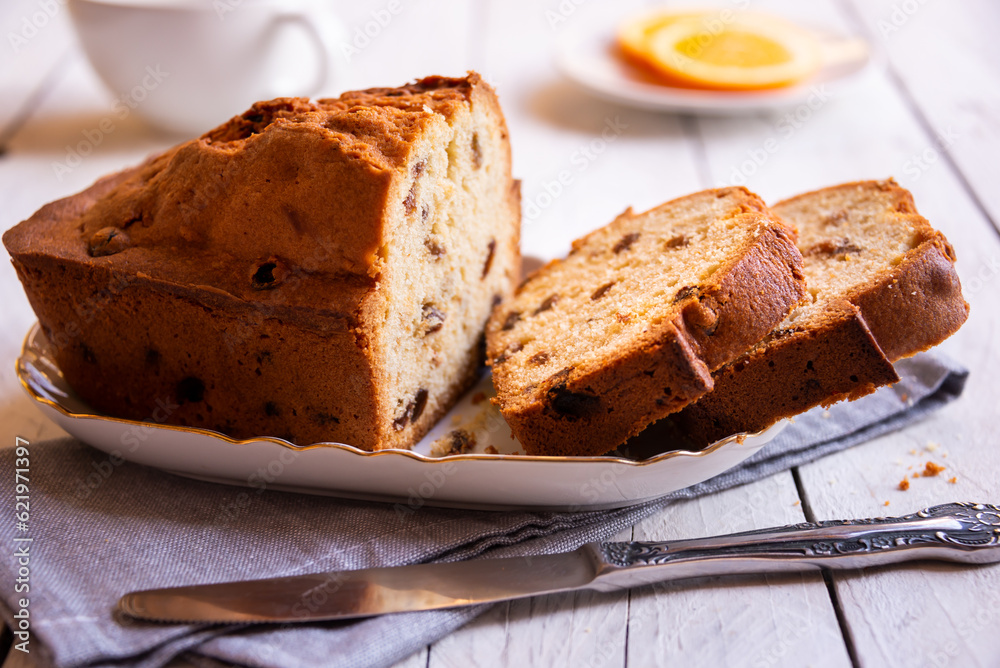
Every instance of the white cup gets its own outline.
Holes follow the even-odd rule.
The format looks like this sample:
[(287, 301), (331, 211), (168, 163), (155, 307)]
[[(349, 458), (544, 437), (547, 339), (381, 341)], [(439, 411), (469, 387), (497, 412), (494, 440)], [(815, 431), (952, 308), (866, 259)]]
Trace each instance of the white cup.
[(240, 113), (256, 101), (285, 96), (312, 96), (329, 91), (342, 78), (334, 53), (346, 34), (341, 22), (331, 12), (328, 1), (280, 2), (276, 0), (70, 0), (69, 7), (83, 48), (99, 76), (125, 106), (159, 128), (187, 135), (199, 135)]

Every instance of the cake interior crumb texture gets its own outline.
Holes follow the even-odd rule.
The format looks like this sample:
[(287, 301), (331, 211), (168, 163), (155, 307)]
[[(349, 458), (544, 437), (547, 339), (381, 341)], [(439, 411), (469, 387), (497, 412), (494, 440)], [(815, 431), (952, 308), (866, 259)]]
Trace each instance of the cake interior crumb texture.
[(965, 321), (969, 312), (954, 265), (955, 255), (947, 240), (917, 212), (910, 193), (891, 180), (842, 184), (797, 196), (771, 208), (797, 230), (809, 300), (794, 310), (777, 328), (744, 355), (713, 374), (714, 390), (671, 418), (679, 432), (702, 446), (735, 433), (760, 431), (780, 420), (818, 406), (859, 398), (900, 379), (891, 362), (930, 348), (954, 333)]
[(138, 167), (104, 179), (85, 192), (49, 205), (3, 236), (28, 295), (71, 386), (98, 410), (124, 417), (147, 420), (161, 402), (171, 406), (167, 422), (215, 429), (234, 437), (276, 436), (302, 444), (333, 440), (372, 450), (413, 445), (475, 379), (482, 362), (482, 329), (493, 305), (511, 292), (519, 275), (519, 190), (511, 177), (508, 132), (494, 91), (474, 73), (463, 79), (431, 77), (407, 86), (351, 92), (327, 101), (287, 98), (263, 102), (198, 139), (180, 145)]
[(831, 189), (777, 204), (773, 210), (798, 229), (798, 244), (803, 256), (803, 268), (810, 297), (809, 303), (793, 311), (780, 328), (793, 327), (806, 322), (831, 299), (839, 299), (875, 279), (880, 273), (889, 272), (900, 264), (907, 253), (918, 247), (926, 238), (926, 222), (918, 216), (906, 216), (911, 212), (905, 202), (897, 203), (893, 190), (876, 190), (861, 186)]
[(890, 362), (909, 356), (942, 342), (962, 325), (969, 314), (954, 267), (955, 253), (947, 240), (918, 213), (910, 193), (890, 179), (845, 184), (807, 193), (773, 205), (773, 210), (797, 229), (811, 303), (793, 312), (778, 329), (801, 328), (832, 299), (845, 299), (859, 307), (867, 325)]
[(515, 356), (526, 363), (504, 367), (510, 383), (525, 388), (570, 365), (580, 367), (601, 363), (616, 350), (634, 348), (649, 332), (649, 327), (660, 325), (675, 311), (677, 293), (687, 287), (689, 292), (712, 277), (723, 261), (744, 246), (757, 229), (742, 225), (733, 215), (733, 201), (728, 198), (705, 197), (683, 201), (676, 206), (657, 209), (644, 216), (629, 217), (627, 225), (619, 225), (577, 241), (569, 257), (534, 276), (519, 293), (518, 302), (529, 308), (506, 311), (503, 329), (510, 331), (505, 357)]
[(667, 203), (640, 215), (628, 211), (610, 224), (574, 242), (568, 258), (551, 262), (532, 275), (518, 290), (514, 298), (495, 311), (487, 328), (488, 356), (492, 364), (498, 405), (529, 454), (600, 454), (615, 447), (652, 421), (680, 408), (711, 388), (710, 372), (735, 357), (772, 329), (804, 295), (799, 256), (789, 230), (753, 195), (740, 187), (701, 192)]

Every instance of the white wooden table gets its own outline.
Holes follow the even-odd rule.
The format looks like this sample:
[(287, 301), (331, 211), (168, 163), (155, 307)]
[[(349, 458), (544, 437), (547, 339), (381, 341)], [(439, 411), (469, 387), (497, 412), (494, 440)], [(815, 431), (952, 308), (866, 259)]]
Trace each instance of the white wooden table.
[[(594, 100), (559, 77), (550, 59), (553, 41), (572, 21), (601, 12), (613, 19), (642, 2), (635, 0), (413, 1), (353, 59), (343, 88), (395, 84), (432, 73), (457, 74), (475, 68), (498, 88), (510, 128), (516, 177), (523, 179), (525, 202), (537, 202), (545, 184), (570, 169), (573, 181), (535, 217), (526, 217), (523, 238), (526, 255), (564, 254), (571, 238), (609, 221), (629, 204), (641, 210), (688, 192), (732, 182), (734, 171), (771, 136), (779, 145), (746, 183), (769, 201), (842, 181), (892, 176), (913, 192), (919, 208), (953, 242), (972, 315), (964, 328), (941, 348), (973, 369), (963, 398), (919, 425), (754, 484), (674, 506), (624, 533), (622, 539), (666, 539), (716, 534), (814, 519), (900, 514), (951, 500), (1000, 501), (1000, 445), (996, 441), (1000, 403), (1000, 231), (1000, 39), (1000, 4), (986, 0), (951, 3), (935, 0), (758, 1), (753, 7), (779, 11), (802, 21), (868, 36), (880, 53), (879, 61), (849, 90), (821, 105), (788, 136), (778, 134), (779, 116), (760, 114), (732, 120), (644, 113)], [(850, 574), (752, 577), (737, 581), (716, 579), (610, 595), (583, 593), (506, 604), (408, 659), (401, 666), (804, 666), (1000, 666), (1000, 567), (970, 568), (922, 565)], [(4, 39), (0, 54), (0, 229), (7, 229), (48, 201), (82, 189), (102, 174), (121, 168), (175, 141), (149, 132), (134, 116), (121, 121), (83, 161), (59, 180), (52, 165), (111, 112), (112, 95), (103, 89), (76, 45), (63, 5), (16, 54), (6, 36), (39, 10), (38, 0), (5, 0), (0, 8)], [(33, 317), (10, 265), (0, 261), (0, 443), (13, 445), (15, 434), (34, 441), (61, 435), (21, 393), (12, 365)], [(597, 136), (608, 121), (619, 122), (624, 131), (581, 169), (573, 156)], [(339, 3), (352, 32), (386, 1)], [(948, 467), (939, 477), (914, 479), (908, 492), (896, 489), (899, 481), (929, 460)], [(5, 666), (23, 665), (27, 657), (14, 651)]]

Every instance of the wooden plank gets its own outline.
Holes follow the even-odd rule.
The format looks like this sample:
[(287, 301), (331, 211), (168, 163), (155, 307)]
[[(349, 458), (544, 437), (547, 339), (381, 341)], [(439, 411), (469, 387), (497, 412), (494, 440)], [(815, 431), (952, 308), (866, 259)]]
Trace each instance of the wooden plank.
[[(995, 472), (1000, 464), (996, 448), (991, 445), (999, 397), (994, 380), (1000, 370), (995, 336), (1000, 247), (989, 225), (945, 160), (930, 163), (916, 178), (906, 178), (911, 159), (936, 145), (886, 74), (876, 67), (849, 89), (802, 113), (796, 126), (782, 125), (782, 114), (749, 120), (700, 120), (712, 172), (722, 183), (739, 179), (771, 201), (799, 192), (844, 181), (893, 175), (913, 191), (919, 208), (955, 245), (972, 312), (968, 324), (942, 348), (975, 368), (964, 398), (919, 425), (801, 468), (801, 480), (812, 507), (819, 518), (862, 517), (910, 512), (922, 506), (956, 499), (987, 500), (1000, 498), (1000, 487)], [(993, 665), (1000, 650), (1000, 639), (982, 630), (995, 626), (1000, 605), (981, 593), (1000, 590), (1000, 568), (968, 569), (934, 566), (834, 577), (836, 590), (856, 653), (865, 665), (908, 666), (920, 661), (928, 665)], [(907, 469), (929, 459), (945, 464), (950, 470), (938, 478), (914, 480), (910, 493), (894, 490)], [(810, 3), (810, 11), (833, 27), (850, 29), (833, 5)], [(949, 458), (921, 451), (929, 442), (945, 444)], [(767, 137), (779, 138), (777, 150), (762, 153)], [(923, 35), (924, 44), (934, 44), (933, 25)], [(958, 479), (953, 486), (946, 481), (955, 473)], [(976, 44), (963, 46), (966, 51), (976, 50)]]
[(926, 166), (941, 162), (953, 162), (961, 177), (1000, 231), (1000, 194), (996, 187), (996, 157), (1000, 151), (1000, 44), (996, 37), (996, 26), (1000, 24), (1000, 5), (989, 0), (971, 0), (958, 6), (947, 3), (887, 0), (843, 0), (847, 10), (885, 53), (894, 76), (907, 98), (916, 105), (918, 116), (936, 142), (908, 158), (902, 177), (912, 182), (922, 178)]
[[(484, 73), (497, 83), (510, 121), (518, 174), (526, 179), (526, 194), (535, 185), (529, 196), (537, 196), (564, 166), (573, 167), (572, 157), (601, 127), (608, 117), (621, 112), (610, 105), (594, 104), (572, 89), (553, 83), (547, 57), (539, 58), (533, 40), (548, 29), (539, 9), (519, 13), (494, 5), (490, 10), (490, 33), (497, 36), (482, 47), (480, 56)], [(898, 169), (913, 152), (922, 150), (930, 140), (889, 89), (884, 78), (875, 76), (862, 81), (863, 104), (853, 104), (849, 95), (828, 102), (752, 177), (751, 186), (772, 199), (804, 189), (861, 176), (881, 176)], [(626, 132), (583, 171), (574, 175), (574, 183), (532, 222), (532, 232), (526, 239), (528, 251), (543, 255), (563, 252), (565, 243), (579, 232), (603, 224), (630, 201), (642, 208), (699, 187), (681, 124), (672, 118), (629, 112), (630, 132)], [(958, 183), (952, 178), (948, 184), (937, 187), (923, 184), (947, 180), (947, 171), (939, 175), (939, 165), (930, 170), (913, 186), (921, 209), (955, 241), (960, 253), (960, 271), (967, 276), (986, 271), (975, 295), (970, 295), (974, 316), (995, 304), (997, 280), (989, 272), (996, 247), (981, 243), (984, 222), (967, 200), (963, 204)], [(774, 119), (758, 118), (754, 124), (699, 122), (698, 126), (704, 135), (714, 178), (725, 181), (732, 166), (739, 166), (748, 151), (756, 148), (774, 126)], [(858, 496), (866, 503), (856, 503), (857, 515), (868, 515), (881, 499), (871, 486), (860, 485), (850, 476), (868, 469), (871, 452), (847, 469), (846, 486), (828, 484), (819, 466), (803, 468), (803, 481), (811, 496), (816, 488), (814, 503), (818, 513), (828, 516), (846, 515)], [(46, 176), (52, 154), (36, 161), (27, 149), (16, 170), (4, 174), (0, 165), (0, 183), (17, 184), (1, 192), (5, 202), (13, 201), (13, 212), (2, 212), (4, 227), (8, 227), (19, 210), (32, 210), (39, 204), (70, 189)], [(874, 623), (887, 621), (894, 611), (886, 609), (876, 610), (876, 600), (897, 600), (895, 588), (883, 585), (868, 592), (868, 576), (854, 585), (871, 596), (849, 596), (848, 585), (838, 579), (838, 591), (845, 602), (846, 613), (856, 635), (866, 615), (873, 614)], [(425, 70), (408, 73), (406, 63), (398, 64), (401, 51), (383, 41), (370, 47), (385, 49), (388, 55), (371, 58), (371, 65), (357, 60), (358, 85), (387, 83), (424, 74)], [(870, 639), (858, 638), (862, 657), (870, 657), (875, 665), (890, 652), (900, 650), (906, 642), (921, 634), (930, 637), (939, 619), (928, 622), (910, 621), (900, 629), (887, 625), (883, 626), (903, 635), (897, 641), (887, 633)], [(747, 650), (762, 661), (774, 656), (774, 664), (793, 661), (789, 657), (815, 656), (810, 647), (803, 648), (780, 635), (788, 620), (773, 616), (762, 624), (777, 642), (758, 644)], [(535, 615), (530, 608), (524, 612), (514, 611), (515, 625), (495, 620), (477, 638), (478, 648), (489, 651), (498, 646), (488, 639), (505, 627), (509, 634), (503, 636), (509, 645), (528, 646), (540, 637), (528, 621)], [(739, 588), (719, 587), (717, 593), (742, 591), (745, 597), (748, 589), (761, 597), (780, 592), (775, 601), (795, 600), (797, 606), (812, 599), (815, 582), (783, 582), (764, 585), (745, 583)], [(717, 525), (720, 509), (711, 498), (689, 503), (692, 511), (685, 534), (716, 533), (726, 522)], [(40, 122), (28, 127), (22, 148), (47, 147), (48, 153), (58, 155), (62, 147), (57, 142), (44, 143), (48, 130), (61, 128), (55, 106)], [(116, 161), (133, 162), (123, 142), (121, 146), (110, 145), (75, 172), (79, 181), (92, 178)], [(960, 468), (953, 451), (948, 463), (964, 474), (985, 476), (985, 471), (996, 470), (993, 459), (979, 470), (986, 431), (979, 431), (978, 449), (965, 442), (966, 458)], [(577, 643), (582, 633), (576, 610), (580, 603), (563, 601), (546, 619), (559, 616), (560, 623), (546, 632), (546, 636), (568, 628), (567, 636)], [(912, 601), (915, 611), (934, 605), (933, 596), (944, 595), (944, 589), (934, 589), (937, 577), (926, 583), (911, 575), (898, 586), (935, 591), (931, 597), (925, 592)], [(650, 624), (639, 623), (629, 630), (629, 661), (643, 666), (637, 656), (651, 656), (642, 635), (650, 631)], [(977, 608), (963, 607), (968, 599), (958, 597), (958, 608), (947, 607), (947, 611), (975, 619), (993, 620), (972, 629), (981, 635), (995, 620), (990, 606)], [(661, 597), (639, 592), (633, 597), (640, 607), (650, 604), (657, 614), (680, 616), (683, 610), (675, 599), (665, 614), (655, 604)], [(996, 579), (991, 575), (981, 582), (971, 581), (964, 570), (955, 572), (955, 592), (979, 585), (997, 592)], [(655, 641), (662, 651), (673, 648), (672, 642), (697, 643), (698, 636), (688, 629)], [(431, 650), (432, 660), (443, 662), (450, 656), (483, 659), (491, 654), (447, 653), (444, 640)], [(714, 600), (693, 588), (690, 593), (689, 613), (701, 611), (704, 601)], [(610, 614), (597, 625), (598, 633), (606, 634), (622, 621), (620, 613)], [(573, 650), (554, 643), (544, 649), (545, 656), (562, 657)], [(970, 477), (967, 492), (996, 492), (996, 487), (984, 485)], [(942, 436), (949, 425), (962, 433), (962, 423), (968, 416), (963, 413), (940, 428)], [(983, 332), (997, 323), (984, 321), (978, 326), (981, 348), (988, 345)], [(746, 528), (774, 524), (761, 516), (751, 516)], [(701, 647), (714, 647), (718, 635), (704, 634), (700, 637)], [(656, 527), (649, 537), (665, 538), (672, 525)], [(832, 629), (828, 614), (813, 611), (825, 630)], [(925, 424), (935, 424), (964, 402), (959, 403)], [(983, 356), (989, 364), (995, 364), (996, 350), (986, 350)], [(967, 656), (985, 666), (990, 653)], [(525, 29), (526, 18), (535, 19), (541, 31)], [(774, 498), (789, 493), (789, 482), (784, 480)], [(736, 657), (741, 645), (724, 648), (725, 655)], [(764, 496), (759, 507), (776, 506), (772, 496)], [(584, 606), (589, 614), (605, 609), (605, 605)], [(621, 647), (623, 642), (613, 640), (599, 649)], [(720, 609), (724, 611), (742, 602), (737, 597)], [(78, 127), (60, 136), (60, 142), (80, 131)], [(824, 484), (833, 489), (828, 498), (820, 494)], [(975, 405), (980, 409), (996, 407), (995, 401)], [(944, 489), (958, 491), (966, 478), (960, 477), (957, 485)], [(945, 484), (940, 478), (917, 481), (922, 483)], [(606, 663), (615, 664), (619, 654), (611, 652)], [(10, 276), (0, 276), (0, 285), (11, 285)], [(61, 104), (74, 104), (71, 96), (58, 98)], [(880, 455), (877, 443), (863, 447)], [(510, 655), (520, 659), (530, 655), (516, 650)], [(996, 646), (986, 643), (986, 651), (996, 654)], [(751, 615), (735, 615), (729, 619), (756, 618)], [(926, 658), (935, 656), (925, 642)], [(883, 479), (878, 475), (870, 475), (872, 484)], [(14, 395), (5, 383), (5, 397)], [(918, 445), (922, 436), (905, 444)], [(955, 351), (964, 354), (964, 346), (953, 347)], [(33, 184), (28, 193), (22, 193), (26, 184)], [(976, 573), (991, 573), (996, 569), (982, 569)], [(735, 491), (752, 494), (750, 487)], [(880, 111), (871, 114), (870, 102)], [(904, 130), (897, 128), (899, 119), (903, 119)], [(956, 660), (953, 665), (975, 665)], [(971, 231), (963, 235), (960, 228), (970, 227)], [(487, 66), (496, 62), (496, 74)], [(505, 67), (501, 60), (507, 58), (511, 63)], [(843, 663), (843, 651), (835, 655)], [(974, 327), (971, 321), (962, 334)], [(451, 63), (442, 57), (442, 67)], [(10, 358), (6, 346), (1, 353)], [(672, 592), (671, 599), (678, 598), (678, 592)], [(859, 449), (838, 457), (863, 451)], [(844, 127), (853, 128), (845, 135)], [(494, 28), (493, 19), (501, 21)]]
[(395, 86), (429, 75), (462, 76), (470, 66), (470, 44), (477, 34), (469, 29), (475, 9), (473, 4), (459, 0), (441, 0), (431, 3), (410, 2), (401, 0), (366, 0), (362, 2), (338, 3), (336, 9), (346, 29), (347, 39), (338, 50), (339, 63), (346, 69), (344, 83), (335, 91), (376, 86)]
[[(625, 665), (626, 622), (628, 601), (627, 592), (603, 593), (584, 591), (501, 603), (463, 628), (431, 646), (428, 668), (462, 668), (471, 665), (512, 666), (565, 666), (588, 665), (595, 667)], [(625, 530), (613, 539), (626, 541), (631, 539), (631, 530)]]
[(700, 188), (692, 147), (676, 116), (645, 113), (599, 100), (559, 76), (552, 59), (555, 42), (578, 22), (613, 21), (620, 15), (643, 5), (641, 0), (613, 3), (561, 3), (551, 0), (543, 4), (524, 0), (520, 2), (490, 2), (484, 15), (475, 65), (498, 91), (510, 129), (515, 177), (522, 179), (522, 248), (525, 255), (548, 258), (566, 254), (571, 240), (611, 221), (629, 205), (640, 211)]
[[(571, 239), (608, 222), (630, 204), (643, 209), (697, 187), (689, 148), (677, 120), (621, 109), (594, 99), (560, 79), (551, 64), (550, 43), (556, 35), (545, 16), (557, 3), (493, 2), (486, 7), (476, 34), (483, 36), (473, 64), (498, 90), (510, 130), (516, 177), (523, 179), (525, 209), (522, 244), (524, 255), (545, 258), (566, 253)], [(507, 665), (567, 665), (624, 666), (628, 595), (585, 592), (503, 604), (431, 647), (429, 666)], [(622, 129), (612, 140), (594, 148), (590, 144), (611, 122)], [(629, 531), (618, 538), (629, 540)]]
[[(593, 187), (639, 151), (637, 140), (624, 132), (592, 159), (582, 156), (589, 142), (600, 133), (609, 114), (622, 112), (604, 105), (596, 107), (578, 91), (557, 82), (547, 47), (552, 36), (542, 8), (528, 1), (484, 3), (471, 32), (481, 38), (472, 51), (473, 65), (498, 90), (510, 131), (515, 177), (523, 179), (524, 200), (536, 206), (524, 220), (522, 246), (525, 255), (545, 258), (562, 253), (579, 231), (604, 224), (629, 203), (629, 198), (608, 198), (605, 187)], [(497, 666), (548, 665), (624, 665), (627, 594), (580, 593), (504, 603), (431, 647), (428, 666), (492, 665)], [(626, 118), (626, 131), (650, 120)], [(571, 176), (559, 182), (560, 173), (570, 172)], [(628, 541), (630, 530), (618, 538)], [(679, 136), (679, 128), (672, 126), (673, 134)]]
[[(874, 87), (886, 84), (875, 67), (858, 77), (840, 86), (816, 86), (812, 95), (802, 104), (765, 113), (731, 118), (699, 117), (697, 124), (704, 141), (714, 185), (744, 185), (771, 202), (810, 189), (841, 182), (869, 178), (883, 178), (900, 171), (901, 158), (894, 154), (879, 162), (868, 151), (872, 136), (892, 136), (895, 115), (908, 113), (906, 107), (895, 100), (891, 110), (873, 114), (871, 96)], [(851, 27), (833, 2), (802, 3), (789, 0), (762, 0), (753, 7), (792, 18), (805, 25), (818, 26), (839, 34), (851, 34)], [(855, 155), (855, 160), (841, 163), (828, 161), (825, 156), (832, 153)]]
[[(611, 22), (628, 9), (620, 5), (583, 5), (563, 23), (550, 24), (543, 11), (557, 9), (557, 2), (543, 6), (492, 2), (486, 18), (490, 29), (478, 67), (499, 90), (511, 131), (516, 175), (524, 180), (525, 213), (523, 246), (525, 254), (547, 258), (565, 253), (571, 239), (605, 223), (631, 203), (638, 211), (709, 185), (699, 178), (695, 143), (678, 117), (634, 111), (596, 100), (561, 79), (552, 68), (549, 50), (560, 31), (578, 20), (592, 20), (603, 11)], [(582, 657), (593, 665), (620, 665), (624, 662), (622, 637), (626, 600), (585, 593), (503, 605), (431, 648), (431, 665), (464, 665), (498, 656), (497, 665), (565, 665)], [(769, 609), (773, 600), (781, 600), (784, 611), (756, 628), (758, 657), (778, 662), (803, 644), (789, 635), (792, 619), (806, 617), (815, 623), (831, 665), (845, 665), (846, 651), (822, 580), (769, 583), (766, 579), (735, 589), (723, 586), (710, 591), (692, 590), (683, 595), (688, 605), (746, 609), (743, 600), (752, 592), (750, 609)], [(757, 498), (762, 509), (773, 494), (787, 500), (787, 507), (773, 514), (747, 513), (717, 523), (718, 514), (704, 511), (716, 501), (706, 500), (679, 505), (658, 522), (648, 522), (647, 540), (699, 535), (799, 521), (793, 481), (789, 475), (752, 485), (721, 498)], [(697, 626), (663, 625), (660, 634), (647, 622), (661, 601), (649, 591), (634, 593), (628, 625), (628, 665), (650, 665), (649, 658), (684, 645), (679, 664), (699, 662), (699, 652), (716, 641), (700, 631)], [(614, 119), (624, 130), (580, 171), (576, 165), (591, 140)], [(546, 198), (547, 189), (566, 170), (572, 177), (560, 194)], [(597, 610), (580, 621), (584, 606)], [(739, 644), (730, 643), (733, 659)], [(573, 647), (594, 648), (583, 654)], [(595, 645), (595, 637), (608, 639)]]
[[(892, 174), (913, 191), (919, 210), (947, 235), (958, 251), (958, 266), (972, 310), (968, 324), (941, 348), (973, 368), (964, 398), (918, 425), (801, 468), (801, 478), (810, 504), (819, 518), (861, 517), (909, 512), (923, 506), (960, 499), (994, 501), (1000, 498), (1000, 456), (992, 441), (1000, 395), (994, 382), (1000, 369), (1000, 352), (995, 342), (998, 329), (997, 297), (1000, 286), (1000, 245), (987, 220), (944, 160), (929, 165), (917, 178), (907, 178), (907, 162), (936, 143), (885, 73), (876, 68), (860, 79), (854, 88), (826, 101), (811, 113), (755, 168), (746, 170), (746, 184), (772, 201), (808, 189), (861, 178), (883, 178)], [(1000, 638), (985, 631), (1000, 620), (1000, 603), (989, 592), (1000, 591), (1000, 568), (969, 569), (946, 566), (921, 566), (835, 577), (836, 591), (858, 655), (866, 665), (993, 665), (1000, 652)], [(780, 130), (781, 115), (745, 120), (699, 120), (713, 176), (726, 183)], [(897, 491), (897, 483), (930, 459), (949, 468), (940, 477), (912, 480), (910, 492)], [(833, 6), (810, 4), (818, 17), (827, 14), (832, 26), (840, 25)], [(934, 43), (933, 25), (928, 25), (922, 38), (925, 44)], [(977, 43), (962, 48), (975, 51)]]
[(409, 657), (393, 665), (392, 668), (426, 668), (428, 664), (429, 651), (429, 647), (425, 647), (415, 653)]
[[(857, 652), (871, 665), (908, 667), (916, 664), (935, 666), (995, 666), (1000, 652), (1000, 641), (993, 632), (1000, 621), (1000, 570), (995, 566), (973, 568), (954, 565), (932, 563), (836, 575), (834, 581)], [(1000, 495), (996, 481), (987, 479), (1000, 463), (997, 457), (987, 455), (982, 440), (977, 448), (966, 431), (949, 431), (965, 417), (957, 407), (947, 416), (932, 419), (924, 427), (907, 430), (900, 436), (883, 438), (802, 469), (801, 474), (808, 498), (818, 518), (862, 517), (886, 514), (905, 514), (928, 506), (955, 500), (996, 500)], [(949, 468), (939, 478), (914, 480), (908, 493), (895, 489), (900, 478), (911, 474), (907, 467), (930, 460), (941, 462)], [(922, 446), (935, 437), (940, 442), (953, 444), (933, 454), (921, 451)], [(951, 475), (959, 477), (956, 485), (946, 482)], [(892, 502), (886, 509), (884, 499)]]
[[(824, 581), (818, 573), (783, 576), (755, 576), (738, 578), (704, 578), (678, 583), (663, 583), (631, 592), (628, 637), (628, 666), (664, 665), (668, 660), (673, 665), (752, 666), (801, 665), (807, 656), (812, 666), (850, 666), (850, 661)], [(785, 472), (739, 488), (672, 505), (660, 514), (635, 525), (635, 540), (668, 540), (718, 534), (797, 523), (804, 519), (791, 473)]]
[[(996, 415), (1000, 397), (995, 381), (1000, 368), (996, 339), (1000, 318), (996, 310), (998, 282), (981, 283), (973, 290), (967, 278), (976, 276), (975, 268), (997, 266), (1000, 248), (978, 211), (963, 195), (955, 179), (936, 179), (933, 184), (922, 185), (916, 203), (929, 219), (950, 214), (962, 221), (949, 235), (960, 249), (960, 271), (966, 279), (966, 296), (972, 307), (969, 322), (944, 346), (973, 369), (962, 398), (934, 416), (902, 432), (882, 438), (802, 468), (801, 475), (808, 499), (818, 518), (861, 517), (883, 514), (904, 514), (932, 505), (960, 500), (996, 503), (1000, 497), (1000, 454), (995, 446)], [(989, 632), (1000, 620), (1000, 567), (974, 568), (937, 564), (835, 576), (838, 594), (859, 653), (874, 665), (910, 666), (914, 657), (922, 657), (926, 665), (994, 666), (1000, 653), (1000, 638)], [(937, 477), (912, 479), (930, 461), (947, 468)], [(909, 477), (909, 490), (900, 491), (899, 482)]]

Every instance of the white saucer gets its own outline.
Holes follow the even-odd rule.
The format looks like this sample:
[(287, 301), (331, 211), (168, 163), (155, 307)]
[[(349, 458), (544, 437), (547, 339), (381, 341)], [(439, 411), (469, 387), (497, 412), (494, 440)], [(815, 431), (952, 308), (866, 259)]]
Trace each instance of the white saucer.
[(713, 115), (733, 115), (790, 108), (835, 94), (838, 88), (865, 69), (871, 61), (871, 54), (864, 40), (816, 32), (826, 64), (809, 80), (793, 87), (758, 91), (720, 91), (674, 88), (653, 83), (636, 68), (623, 60), (616, 52), (615, 27), (605, 20), (588, 22), (582, 21), (567, 28), (556, 46), (556, 64), (566, 76), (599, 97), (629, 106), (656, 111), (689, 112)]

